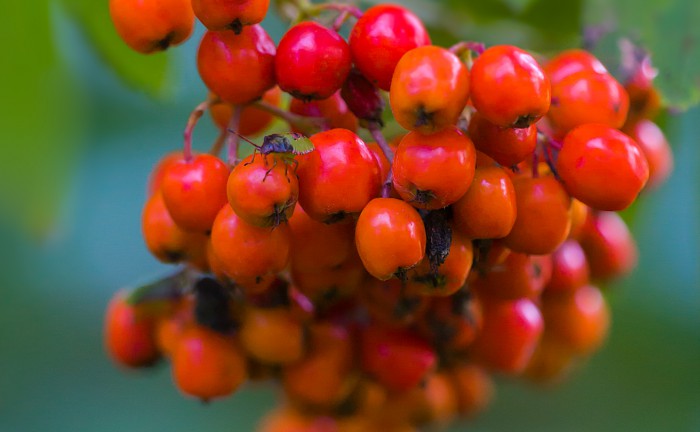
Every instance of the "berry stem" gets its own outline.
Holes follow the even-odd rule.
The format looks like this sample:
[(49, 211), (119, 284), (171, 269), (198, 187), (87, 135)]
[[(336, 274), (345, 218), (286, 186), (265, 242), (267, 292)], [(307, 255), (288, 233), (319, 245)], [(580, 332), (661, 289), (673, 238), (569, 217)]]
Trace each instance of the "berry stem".
[(342, 27), (347, 20), (350, 16), (350, 12), (348, 11), (342, 11), (338, 16), (334, 22), (332, 27), (335, 32), (339, 32)]
[(233, 108), (233, 112), (227, 128), (228, 132), (226, 141), (227, 151), (227, 161), (231, 167), (235, 166), (238, 162), (238, 150), (240, 138), (238, 133), (243, 106), (239, 105), (235, 105)]
[(374, 139), (377, 143), (390, 164), (393, 164), (394, 157), (394, 153), (383, 134), (379, 125), (377, 122), (368, 122), (367, 128)]
[(183, 153), (184, 159), (188, 162), (192, 160), (192, 137), (194, 129), (200, 119), (203, 115), (214, 103), (218, 102), (218, 98), (215, 96), (210, 96), (204, 101), (197, 105), (190, 115), (183, 135), (184, 137)]
[(264, 101), (258, 101), (253, 104), (259, 108), (285, 121), (295, 128), (300, 130), (307, 136), (321, 130), (327, 130), (328, 127), (326, 119), (319, 117), (307, 117), (292, 113)]
[(324, 11), (329, 10), (336, 11), (342, 14), (346, 12), (356, 18), (361, 18), (363, 14), (362, 10), (354, 5), (341, 3), (322, 3), (324, 4), (313, 5), (308, 11), (311, 15), (315, 16)]
[(458, 57), (462, 57), (465, 53), (473, 53), (477, 55), (481, 54), (486, 50), (486, 46), (482, 42), (466, 41), (461, 41), (463, 42), (458, 42), (449, 48), (450, 52)]

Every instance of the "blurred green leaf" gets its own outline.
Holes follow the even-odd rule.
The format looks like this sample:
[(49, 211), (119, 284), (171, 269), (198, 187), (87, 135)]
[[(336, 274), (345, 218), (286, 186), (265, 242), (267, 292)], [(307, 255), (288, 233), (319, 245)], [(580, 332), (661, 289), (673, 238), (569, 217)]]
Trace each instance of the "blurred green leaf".
[(0, 105), (0, 126), (3, 136), (0, 143), (0, 219), (22, 227), (38, 236), (44, 235), (53, 228), (64, 202), (68, 183), (72, 180), (80, 147), (80, 134), (84, 123), (82, 119), (83, 101), (81, 92), (59, 60), (54, 47), (48, 0), (37, 0), (32, 2), (3, 2), (0, 8), (1, 15), (13, 18), (0, 28), (0, 44), (4, 56), (11, 64), (0, 71), (0, 93), (4, 102)]
[(76, 22), (85, 34), (86, 38), (95, 48), (99, 56), (128, 84), (153, 96), (162, 96), (167, 90), (167, 76), (170, 54), (161, 52), (149, 55), (143, 55), (132, 50), (120, 39), (111, 21), (108, 6), (108, 1), (76, 0), (61, 0), (67, 12)]
[[(656, 80), (656, 84), (668, 105), (682, 109), (686, 109), (700, 102), (700, 25), (700, 3), (696, 0), (661, 0), (640, 2), (633, 0), (586, 0), (585, 23), (591, 25), (607, 24), (613, 26), (615, 31), (606, 38), (616, 40), (621, 37), (628, 37), (634, 42), (640, 44), (652, 53), (652, 60), (660, 72)], [(602, 55), (606, 55), (605, 43), (599, 50)], [(608, 48), (615, 43), (608, 43)]]

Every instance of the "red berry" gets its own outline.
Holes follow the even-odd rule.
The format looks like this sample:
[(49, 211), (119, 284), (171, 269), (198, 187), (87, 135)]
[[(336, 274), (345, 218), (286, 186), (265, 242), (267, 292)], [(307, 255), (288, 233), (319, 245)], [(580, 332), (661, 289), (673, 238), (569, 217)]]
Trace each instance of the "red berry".
[(379, 166), (372, 152), (356, 134), (344, 129), (334, 129), (311, 136), (311, 140), (315, 147), (314, 151), (298, 158), (299, 162), (298, 174), (300, 191), (299, 202), (309, 216), (316, 220), (328, 223), (340, 221), (350, 216), (359, 214), (368, 202), (379, 194), (381, 183)]
[(350, 71), (351, 65), (351, 59), (349, 46), (338, 33), (315, 22), (309, 21), (294, 25), (280, 40), (275, 61), (275, 70), (279, 86), (284, 91), (302, 100), (325, 99), (331, 96), (341, 88)]
[(228, 30), (232, 30), (237, 34), (242, 31), (243, 26), (257, 24), (263, 21), (269, 7), (270, 0), (192, 0), (192, 6), (197, 17), (209, 30), (219, 31)]
[(561, 52), (553, 58), (544, 66), (544, 70), (550, 80), (552, 86), (556, 85), (563, 80), (568, 77), (582, 71), (586, 71), (598, 74), (607, 74), (608, 72), (604, 65), (593, 55), (585, 50), (577, 49), (572, 49)]
[[(352, 132), (356, 132), (358, 127), (358, 120), (350, 110), (341, 96), (340, 92), (336, 92), (327, 99), (304, 102), (300, 99), (292, 98), (289, 108), (290, 112), (307, 117), (311, 117), (324, 118), (330, 129), (346, 129)], [(292, 130), (299, 133), (303, 132), (292, 126)]]
[(391, 198), (376, 198), (368, 203), (360, 215), (356, 228), (355, 240), (358, 252), (367, 271), (377, 279), (386, 280), (397, 274), (401, 274), (419, 263), (425, 255), (426, 239), (425, 227), (419, 214), (414, 208), (403, 201)]
[(242, 346), (251, 357), (263, 363), (270, 364), (291, 364), (297, 362), (303, 358), (305, 349), (304, 338), (304, 329), (301, 323), (295, 319), (291, 310), (282, 307), (264, 308), (247, 306), (243, 314), (239, 335)]
[(471, 99), (477, 111), (489, 121), (497, 126), (522, 128), (530, 126), (546, 114), (549, 109), (551, 93), (549, 80), (536, 60), (528, 53), (516, 47), (508, 45), (501, 45), (492, 47), (483, 52), (474, 62), (471, 71)]
[(226, 185), (229, 175), (229, 169), (221, 160), (211, 155), (203, 154), (195, 156), (191, 161), (182, 159), (170, 166), (164, 176), (162, 187), (163, 199), (170, 214), (177, 225), (186, 230), (205, 232), (210, 230), (218, 212), (226, 202)]
[(436, 355), (430, 344), (409, 330), (387, 328), (376, 325), (372, 325), (363, 330), (361, 340), (362, 365), (365, 370), (391, 391), (406, 391), (418, 385), (436, 365)]
[(366, 78), (383, 90), (389, 91), (395, 68), (402, 56), (407, 52), (417, 47), (430, 45), (430, 37), (421, 20), (409, 10), (399, 5), (381, 4), (367, 10), (354, 26), (351, 32), (349, 41), (353, 61)]
[(433, 46), (424, 46), (409, 51), (401, 59), (396, 67), (390, 92), (391, 107), (397, 122), (406, 129), (426, 134), (438, 132), (455, 124), (467, 103), (469, 96), (469, 71), (456, 55), (445, 49)]
[(575, 198), (595, 209), (604, 210), (622, 210), (632, 203), (646, 183), (649, 175), (648, 164), (640, 147), (628, 136), (608, 126), (600, 124), (588, 124), (578, 127), (567, 134), (557, 160), (557, 170), (568, 192)]
[[(506, 256), (496, 265), (488, 266), (476, 280), (474, 286), (478, 293), (484, 297), (506, 300), (515, 300), (521, 298), (537, 299), (550, 279), (552, 272), (552, 262), (549, 256), (534, 256), (508, 251)], [(503, 253), (494, 248), (490, 253)]]
[(595, 280), (603, 281), (623, 276), (627, 274), (636, 266), (638, 258), (637, 246), (632, 235), (627, 226), (620, 216), (613, 212), (598, 212), (590, 215), (583, 228), (579, 238), (589, 263), (591, 277)]
[(556, 134), (562, 136), (577, 126), (589, 123), (598, 123), (607, 125), (613, 128), (621, 128), (627, 116), (629, 105), (629, 98), (621, 84), (608, 74), (601, 74), (585, 70), (569, 76), (558, 83), (552, 86), (552, 105), (547, 117)]
[(119, 35), (129, 47), (140, 53), (147, 54), (167, 49), (170, 45), (178, 45), (188, 39), (194, 29), (194, 15), (190, 0), (152, 0), (148, 1), (136, 0), (110, 0), (109, 5), (110, 14), (116, 30)]
[(385, 105), (384, 99), (379, 89), (372, 84), (357, 70), (353, 68), (341, 91), (341, 96), (355, 116), (362, 120), (383, 124), (382, 119), (382, 115)]
[(247, 223), (237, 215), (229, 205), (225, 204), (221, 209), (212, 227), (211, 239), (213, 251), (218, 260), (221, 270), (229, 277), (240, 283), (240, 279), (254, 279), (263, 283), (264, 278), (281, 271), (285, 269), (289, 261), (290, 249), (290, 235), (288, 226), (283, 224), (274, 229), (258, 227)]
[(443, 208), (457, 201), (466, 193), (474, 177), (476, 154), (471, 140), (456, 127), (450, 127), (442, 131), (431, 135), (423, 135), (413, 131), (402, 139), (397, 149), (393, 165), (393, 186), (403, 199), (416, 207), (426, 209), (436, 209)]
[(646, 185), (647, 188), (652, 189), (657, 188), (667, 180), (673, 170), (674, 160), (672, 150), (662, 130), (652, 121), (643, 119), (638, 122), (629, 128), (628, 133), (640, 147), (649, 165), (649, 179)]
[(352, 255), (354, 247), (354, 230), (352, 224), (327, 224), (313, 220), (304, 212), (302, 208), (298, 207), (288, 222), (291, 234), (292, 246), (291, 265), (295, 270), (307, 272), (336, 268), (348, 260)]
[(276, 155), (264, 156), (255, 153), (242, 161), (232, 170), (227, 183), (228, 201), (231, 206), (238, 216), (250, 224), (263, 227), (276, 227), (281, 223), (285, 222), (292, 216), (297, 202), (299, 191), (298, 180), (292, 169), (285, 162), (277, 159)]
[(512, 229), (508, 235), (503, 239), (504, 244), (512, 250), (523, 253), (541, 255), (551, 253), (567, 239), (571, 226), (571, 199), (561, 184), (553, 176), (544, 176), (536, 178), (520, 175), (513, 180), (516, 195), (517, 217)]
[(452, 206), (454, 225), (455, 229), (472, 239), (488, 239), (503, 238), (511, 231), (517, 217), (516, 194), (512, 181), (508, 173), (503, 169), (497, 166), (489, 166), (476, 168), (474, 179), (466, 193)]
[(125, 291), (120, 291), (112, 298), (107, 309), (104, 326), (104, 340), (106, 348), (112, 360), (123, 366), (132, 368), (150, 365), (160, 357), (155, 341), (154, 333), (155, 329), (155, 319), (147, 314), (147, 311), (128, 303), (126, 299), (127, 295)]
[(576, 240), (566, 240), (552, 255), (552, 276), (549, 283), (546, 287), (547, 292), (570, 292), (588, 283), (589, 279), (589, 272), (588, 263), (583, 249)]
[(503, 373), (514, 374), (522, 373), (527, 365), (534, 352), (544, 327), (542, 316), (537, 306), (530, 299), (521, 299), (513, 301), (483, 301), (483, 327), (472, 347), (472, 353), (477, 360), (487, 368)]
[(142, 213), (142, 232), (145, 243), (149, 251), (161, 262), (172, 263), (183, 261), (196, 261), (204, 255), (207, 240), (207, 236), (203, 233), (185, 231), (177, 225), (170, 215), (165, 205), (162, 194), (159, 190), (148, 199)]
[(545, 322), (547, 337), (553, 339), (574, 353), (581, 355), (590, 354), (599, 348), (607, 335), (610, 319), (610, 313), (606, 302), (599, 289), (590, 285), (585, 285), (570, 292), (555, 293), (543, 296), (542, 307), (542, 312)]
[(176, 385), (184, 394), (196, 397), (204, 401), (232, 394), (246, 380), (246, 364), (245, 357), (237, 346), (234, 339), (204, 327), (195, 325), (186, 330), (177, 343), (172, 361), (173, 377)]
[(246, 104), (262, 97), (264, 93), (275, 85), (275, 75), (274, 66), (276, 49), (274, 43), (262, 26), (258, 25), (246, 26), (239, 35), (229, 31), (218, 32), (210, 31), (206, 32), (200, 44), (197, 56), (197, 62), (199, 73), (206, 86), (224, 101), (233, 104)]
[(511, 167), (525, 160), (532, 155), (535, 150), (537, 143), (537, 127), (533, 124), (528, 127), (522, 128), (504, 128), (491, 123), (482, 115), (477, 111), (472, 114), (469, 124), (468, 133), (474, 144), (479, 151), (483, 152), (505, 167)]

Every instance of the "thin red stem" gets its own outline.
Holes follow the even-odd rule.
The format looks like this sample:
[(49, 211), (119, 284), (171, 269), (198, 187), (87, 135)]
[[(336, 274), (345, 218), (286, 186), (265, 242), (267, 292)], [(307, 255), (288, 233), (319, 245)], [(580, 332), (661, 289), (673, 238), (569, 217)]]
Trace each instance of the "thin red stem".
[(187, 124), (183, 134), (184, 138), (183, 152), (183, 156), (186, 161), (190, 161), (192, 158), (192, 137), (194, 129), (199, 120), (217, 99), (211, 97), (196, 106), (189, 116)]
[(235, 105), (233, 108), (233, 112), (228, 125), (228, 131), (226, 143), (227, 147), (227, 160), (230, 166), (235, 166), (238, 162), (238, 150), (240, 138), (238, 133), (243, 106), (239, 105)]
[(339, 32), (342, 27), (347, 20), (350, 16), (350, 12), (346, 10), (346, 11), (341, 12), (336, 19), (333, 24), (333, 27), (334, 31)]
[(459, 57), (463, 54), (468, 51), (472, 52), (478, 55), (482, 54), (485, 50), (485, 44), (480, 42), (468, 41), (463, 41), (456, 44), (449, 48), (448, 50)]
[(370, 122), (367, 128), (374, 139), (391, 165), (393, 163), (394, 157), (394, 153), (383, 134), (380, 127), (378, 123), (374, 122)]

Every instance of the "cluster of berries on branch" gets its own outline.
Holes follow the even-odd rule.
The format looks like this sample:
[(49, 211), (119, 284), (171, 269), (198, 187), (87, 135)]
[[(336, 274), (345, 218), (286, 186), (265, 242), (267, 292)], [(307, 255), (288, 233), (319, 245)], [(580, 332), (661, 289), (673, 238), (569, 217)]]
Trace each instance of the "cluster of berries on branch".
[[(661, 107), (649, 58), (639, 58), (636, 69), (620, 83), (592, 53), (574, 48), (546, 58), (511, 45), (491, 46), (465, 41), (448, 48), (434, 46), (420, 17), (399, 4), (380, 4), (363, 11), (351, 5), (286, 0), (280, 6), (295, 11), (298, 19), (276, 45), (261, 24), (269, 8), (269, 0), (109, 0), (115, 27), (129, 47), (146, 54), (187, 40), (197, 18), (207, 29), (196, 52), (199, 75), (210, 92), (186, 122), (183, 148), (165, 156), (153, 169), (141, 220), (147, 250), (160, 261), (180, 266), (163, 280), (115, 295), (107, 310), (105, 336), (108, 352), (118, 364), (133, 368), (149, 366), (164, 358), (171, 362), (174, 383), (183, 394), (207, 401), (231, 395), (247, 381), (274, 381), (282, 388), (284, 404), (261, 422), (260, 432), (408, 431), (477, 414), (488, 405), (494, 391), (493, 374), (547, 382), (556, 381), (599, 349), (607, 335), (611, 314), (600, 285), (629, 273), (636, 264), (638, 249), (619, 212), (666, 179), (674, 166), (670, 146), (653, 120)], [(192, 134), (200, 118), (208, 112), (221, 133), (207, 154), (193, 151)], [(405, 132), (385, 138), (383, 125), (396, 122)], [(261, 137), (279, 117), (286, 128)], [(338, 32), (346, 25), (350, 29), (347, 40)]]

